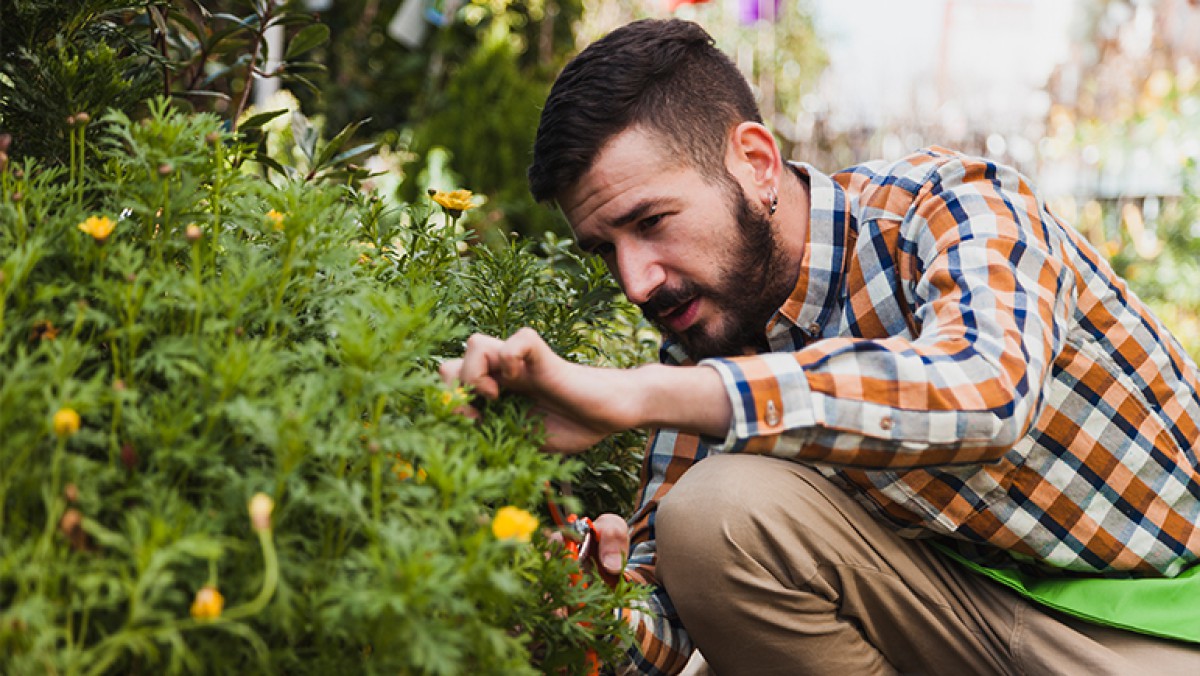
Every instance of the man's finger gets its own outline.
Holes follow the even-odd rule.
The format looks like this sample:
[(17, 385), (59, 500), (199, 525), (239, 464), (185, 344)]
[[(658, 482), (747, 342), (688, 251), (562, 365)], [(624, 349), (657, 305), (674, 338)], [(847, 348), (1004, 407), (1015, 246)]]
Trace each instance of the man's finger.
[(593, 522), (593, 526), (599, 539), (599, 551), (601, 564), (609, 573), (617, 574), (621, 572), (629, 550), (629, 533), (628, 526), (625, 520), (616, 514), (606, 513), (596, 518)]
[(489, 399), (496, 399), (499, 395), (499, 386), (493, 374), (494, 364), (498, 350), (503, 345), (502, 341), (490, 336), (476, 334), (467, 339), (466, 350), (458, 376), (460, 382), (464, 385), (471, 387), (477, 394)]
[(442, 362), (439, 366), (439, 374), (444, 384), (454, 385), (459, 383), (459, 376), (462, 366), (463, 359), (452, 359)]
[(524, 377), (528, 368), (537, 356), (539, 351), (546, 348), (545, 342), (535, 330), (526, 327), (517, 331), (505, 341), (499, 352), (500, 362), (500, 372), (505, 380), (518, 380)]

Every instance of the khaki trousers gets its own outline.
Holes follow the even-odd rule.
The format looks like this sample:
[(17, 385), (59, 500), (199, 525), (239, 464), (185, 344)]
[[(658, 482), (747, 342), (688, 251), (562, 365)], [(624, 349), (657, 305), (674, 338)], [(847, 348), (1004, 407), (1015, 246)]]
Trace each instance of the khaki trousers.
[(886, 674), (973, 674), (1200, 675), (1200, 647), (1085, 623), (1033, 604), (1004, 587), (955, 565), (924, 543), (900, 538), (817, 472), (794, 462), (758, 456), (711, 456), (690, 469), (660, 505), (656, 519), (660, 578), (709, 667), (717, 674), (833, 674), (839, 676)]

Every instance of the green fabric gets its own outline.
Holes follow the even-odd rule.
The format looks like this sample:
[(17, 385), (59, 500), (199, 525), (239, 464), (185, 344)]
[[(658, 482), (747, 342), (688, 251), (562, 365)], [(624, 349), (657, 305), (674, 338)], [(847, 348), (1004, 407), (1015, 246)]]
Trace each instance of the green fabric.
[(1191, 566), (1175, 578), (1106, 579), (1102, 578), (1039, 578), (1016, 571), (989, 568), (968, 560), (944, 545), (934, 543), (939, 550), (962, 565), (1011, 588), (1029, 599), (1059, 611), (1087, 621), (1160, 637), (1200, 643), (1200, 565)]

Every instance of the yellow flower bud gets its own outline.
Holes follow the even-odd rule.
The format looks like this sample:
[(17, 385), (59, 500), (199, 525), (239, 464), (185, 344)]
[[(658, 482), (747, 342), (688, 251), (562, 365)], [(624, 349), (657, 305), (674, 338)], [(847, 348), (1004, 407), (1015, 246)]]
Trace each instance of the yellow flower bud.
[(538, 519), (526, 510), (512, 506), (505, 506), (498, 510), (492, 522), (492, 531), (496, 538), (502, 540), (513, 540), (521, 542), (529, 542), (532, 534), (538, 526)]
[(274, 501), (267, 494), (259, 492), (253, 496), (248, 505), (253, 530), (261, 532), (271, 529), (271, 517), (274, 505)]
[(197, 591), (190, 612), (193, 618), (203, 621), (214, 620), (220, 617), (224, 604), (224, 598), (214, 586), (206, 585)]
[(70, 408), (61, 408), (53, 415), (53, 427), (56, 435), (60, 437), (67, 437), (73, 435), (79, 431), (81, 424), (81, 419), (79, 414), (74, 410)]
[(105, 216), (90, 216), (77, 226), (79, 230), (92, 236), (96, 241), (101, 242), (105, 241), (112, 232), (115, 227), (115, 222)]
[(265, 218), (272, 226), (274, 230), (279, 231), (284, 230), (284, 225), (285, 215), (274, 209), (272, 209), (265, 214)]
[(467, 402), (467, 393), (465, 389), (461, 387), (456, 387), (451, 390), (445, 390), (440, 395), (440, 403), (446, 407), (456, 407)]

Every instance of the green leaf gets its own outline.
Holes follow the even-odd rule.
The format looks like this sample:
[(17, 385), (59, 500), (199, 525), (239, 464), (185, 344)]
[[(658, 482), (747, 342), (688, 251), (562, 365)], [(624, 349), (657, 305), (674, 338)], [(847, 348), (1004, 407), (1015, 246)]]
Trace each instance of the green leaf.
[(257, 154), (254, 159), (261, 164), (278, 173), (280, 176), (289, 177), (293, 176), (296, 172), (290, 167), (286, 167), (282, 165), (277, 161), (265, 154)]
[(252, 116), (240, 124), (240, 129), (244, 130), (260, 128), (267, 123), (283, 114), (288, 112), (286, 108), (278, 110), (264, 112)]
[(293, 111), (291, 122), (293, 137), (298, 147), (312, 166), (316, 166), (316, 146), (319, 136), (318, 131), (312, 127), (307, 118), (298, 111)]
[(366, 120), (348, 124), (332, 139), (327, 143), (314, 164), (314, 169), (318, 169), (324, 166), (334, 154), (338, 152)]
[(316, 84), (310, 80), (296, 73), (285, 72), (280, 76), (283, 81), (298, 83), (302, 85), (313, 92), (319, 92), (320, 90)]
[(330, 28), (323, 24), (312, 24), (301, 30), (289, 43), (285, 55), (285, 59), (289, 59), (304, 53), (328, 41), (330, 34)]
[(371, 151), (378, 147), (378, 143), (370, 142), (357, 146), (337, 155), (333, 157), (330, 163), (336, 165)]

